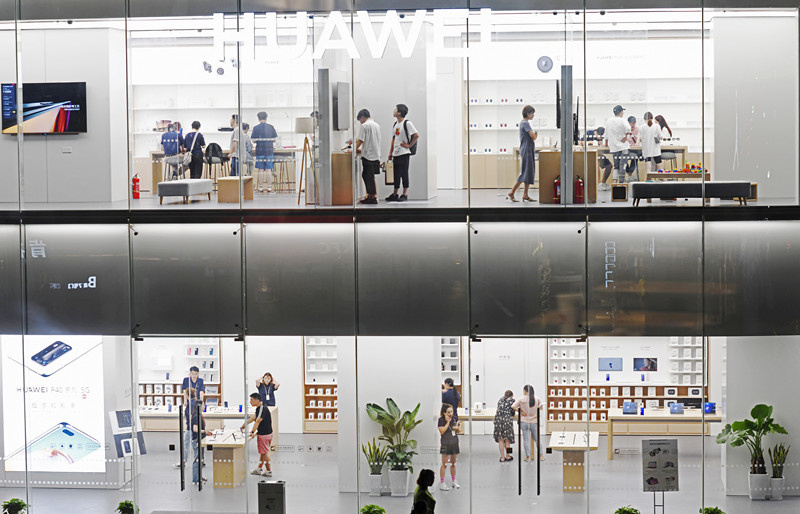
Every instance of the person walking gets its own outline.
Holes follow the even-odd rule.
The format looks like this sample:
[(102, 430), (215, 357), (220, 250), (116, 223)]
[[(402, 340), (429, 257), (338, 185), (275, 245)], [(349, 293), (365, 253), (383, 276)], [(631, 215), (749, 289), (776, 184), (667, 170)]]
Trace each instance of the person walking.
[[(230, 176), (239, 176), (239, 153), (241, 134), (239, 123), (239, 118), (238, 114), (233, 114), (230, 121), (230, 125), (232, 129), (229, 146), (230, 168)], [(245, 150), (242, 145), (242, 150)]]
[(194, 179), (198, 179), (202, 178), (203, 166), (203, 157), (206, 144), (203, 135), (199, 132), (201, 125), (199, 121), (192, 121), (192, 131), (184, 137), (184, 142), (185, 148), (191, 155), (191, 160), (189, 165), (190, 173), (190, 178)]
[[(536, 397), (533, 386), (529, 385), (525, 385), (523, 389), (524, 395), (512, 404), (512, 409), (520, 411), (520, 421), (524, 448), (526, 455), (525, 462), (532, 460), (531, 445), (531, 436), (539, 449), (538, 420), (538, 410), (541, 405), (541, 399)], [(544, 460), (544, 454), (540, 453), (540, 460)]]
[(256, 409), (253, 415), (249, 418), (247, 422), (241, 426), (241, 430), (251, 423), (255, 424), (250, 432), (250, 438), (256, 438), (257, 442), (257, 448), (259, 455), (259, 462), (258, 467), (252, 470), (250, 474), (272, 477), (271, 463), (269, 454), (273, 435), (271, 415), (268, 406), (262, 403), (259, 392), (250, 394), (250, 405)]
[(520, 201), (515, 198), (515, 194), (520, 185), (524, 183), (524, 188), (522, 200), (525, 202), (535, 202), (535, 200), (529, 196), (529, 187), (535, 182), (535, 142), (538, 136), (538, 132), (534, 131), (529, 123), (535, 115), (535, 109), (529, 105), (525, 105), (522, 111), (523, 118), (519, 125), (520, 148), (519, 151), (521, 163), (520, 164), (520, 174), (511, 190), (507, 196), (507, 200), (514, 202)]
[(457, 431), (460, 425), (459, 421), (453, 417), (454, 411), (452, 405), (443, 403), (440, 412), (440, 417), (438, 421), (438, 430), (440, 434), (441, 442), (440, 452), (441, 456), (440, 477), (440, 490), (445, 491), (450, 490), (445, 481), (445, 471), (448, 463), (450, 464), (451, 484), (454, 489), (459, 489), (460, 485), (456, 479), (456, 465), (457, 457), (460, 452)]
[(267, 192), (270, 194), (274, 192), (272, 188), (273, 179), (274, 155), (274, 143), (278, 135), (273, 125), (267, 123), (268, 116), (266, 112), (262, 111), (257, 114), (259, 122), (252, 130), (251, 140), (255, 145), (255, 167), (259, 174), (259, 192), (263, 192), (263, 183), (266, 182), (267, 188)]
[(364, 182), (366, 192), (366, 196), (358, 203), (365, 204), (377, 204), (377, 188), (374, 176), (380, 173), (380, 150), (381, 140), (380, 127), (371, 117), (370, 112), (366, 109), (361, 109), (356, 117), (360, 124), (359, 131), (356, 141), (356, 152), (361, 154), (362, 170), (362, 178)]
[(495, 418), (494, 419), (494, 429), (493, 436), (498, 445), (500, 453), (500, 462), (510, 461), (514, 459), (509, 453), (510, 446), (515, 442), (513, 421), (514, 413), (512, 406), (514, 403), (513, 392), (510, 390), (506, 390), (503, 397), (498, 400)]
[(608, 119), (605, 126), (605, 136), (607, 145), (612, 155), (613, 165), (613, 169), (616, 170), (615, 179), (620, 183), (626, 182), (626, 174), (630, 178), (633, 171), (631, 160), (629, 136), (631, 131), (630, 126), (625, 119), (623, 119), (625, 109), (620, 105), (616, 105), (613, 109), (614, 116)]
[[(394, 173), (394, 192), (385, 199), (389, 202), (395, 201), (402, 202), (407, 201), (407, 194), (409, 186), (409, 168), (412, 151), (419, 139), (419, 135), (413, 123), (406, 119), (408, 108), (405, 104), (397, 104), (393, 112), (396, 121), (393, 126), (393, 135), (388, 160), (393, 161)], [(403, 186), (402, 195), (398, 196), (401, 181)]]

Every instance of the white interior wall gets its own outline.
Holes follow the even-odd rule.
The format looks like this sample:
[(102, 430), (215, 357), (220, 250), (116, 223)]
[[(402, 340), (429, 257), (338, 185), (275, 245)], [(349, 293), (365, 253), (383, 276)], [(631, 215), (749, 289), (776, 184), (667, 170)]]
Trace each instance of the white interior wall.
[(106, 202), (125, 199), (127, 195), (126, 115), (125, 88), (124, 31), (110, 28), (81, 28), (57, 29), (24, 29), (21, 34), (22, 44), (22, 81), (27, 82), (86, 82), (87, 106), (87, 133), (43, 136), (24, 136), (24, 200), (30, 202)]
[[(17, 138), (11, 135), (0, 135), (0, 152), (4, 157), (4, 165), (0, 171), (0, 203), (18, 203), (19, 199), (18, 176)], [(16, 83), (16, 50), (14, 25), (4, 26), (0, 33), (0, 83)]]
[(759, 199), (788, 199), (796, 201), (798, 192), (798, 130), (796, 120), (798, 104), (798, 29), (796, 17), (762, 17), (757, 16), (715, 17), (711, 25), (711, 35), (715, 42), (714, 115), (715, 180), (747, 180), (759, 183)]
[[(789, 436), (769, 435), (764, 440), (764, 458), (769, 462), (766, 450), (781, 441), (789, 445), (800, 431), (800, 416), (794, 379), (800, 366), (800, 354), (797, 350), (800, 340), (798, 336), (728, 337), (726, 358), (727, 374), (725, 401), (723, 408), (723, 423), (729, 423), (750, 417), (750, 411), (755, 404), (763, 403), (774, 406), (773, 418), (788, 431)], [(748, 495), (749, 453), (745, 447), (733, 448), (726, 446), (723, 451), (724, 455), (722, 471), (726, 493), (730, 495)], [(800, 470), (798, 453), (791, 451), (785, 468), (786, 488), (784, 495), (796, 496), (800, 490)]]
[(439, 189), (459, 189), (463, 187), (463, 166), (462, 137), (464, 129), (462, 95), (463, 97), (462, 70), (462, 59), (440, 58), (437, 61), (435, 89), (436, 120), (435, 124), (437, 132), (438, 144), (438, 150), (436, 154), (436, 175)]

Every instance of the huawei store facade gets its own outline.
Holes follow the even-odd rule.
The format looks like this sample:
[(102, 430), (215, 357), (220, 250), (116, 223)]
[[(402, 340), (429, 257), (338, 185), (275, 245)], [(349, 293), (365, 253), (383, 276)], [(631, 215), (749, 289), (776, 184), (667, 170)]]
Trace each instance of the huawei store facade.
[(798, 107), (798, 4), (794, 2), (575, 2), (303, 0), (0, 2), (0, 86), (5, 164), (0, 173), (0, 500), (21, 499), (30, 513), (71, 512), (110, 513), (128, 499), (143, 513), (410, 513), (421, 471), (439, 513), (492, 512), (662, 512), (790, 513), (800, 511), (800, 471), (796, 440), (800, 424), (793, 376), (800, 365), (800, 215)]

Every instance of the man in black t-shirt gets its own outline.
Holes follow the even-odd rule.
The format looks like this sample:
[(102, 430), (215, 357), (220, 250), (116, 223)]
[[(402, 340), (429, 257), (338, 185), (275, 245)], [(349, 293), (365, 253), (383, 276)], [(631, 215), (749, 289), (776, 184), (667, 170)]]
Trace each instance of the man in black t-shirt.
[(241, 429), (244, 430), (247, 424), (254, 423), (253, 428), (250, 433), (251, 438), (256, 438), (259, 456), (259, 466), (253, 470), (250, 474), (271, 477), (272, 475), (269, 453), (273, 435), (271, 415), (268, 406), (262, 403), (260, 395), (258, 392), (250, 394), (250, 405), (256, 408), (255, 413), (248, 419), (247, 423), (242, 425)]

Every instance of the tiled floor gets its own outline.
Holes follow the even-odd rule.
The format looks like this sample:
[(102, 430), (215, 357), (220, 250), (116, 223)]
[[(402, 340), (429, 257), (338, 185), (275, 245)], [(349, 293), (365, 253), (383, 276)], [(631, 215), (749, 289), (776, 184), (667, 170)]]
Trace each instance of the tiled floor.
[[(536, 463), (522, 463), (523, 495), (518, 495), (517, 461), (510, 463), (498, 463), (495, 443), (490, 436), (476, 436), (472, 441), (472, 448), (463, 440), (457, 475), (463, 487), (459, 490), (435, 492), (437, 514), (493, 513), (568, 513), (611, 514), (617, 507), (630, 504), (644, 512), (651, 512), (654, 496), (642, 492), (641, 459), (639, 455), (617, 456), (614, 461), (606, 461), (605, 438), (601, 437), (600, 449), (590, 454), (588, 461), (589, 491), (582, 493), (564, 493), (561, 489), (561, 455), (548, 455), (541, 467), (542, 487), (540, 496), (536, 495)], [(407, 514), (411, 509), (411, 498), (371, 497), (352, 493), (338, 493), (338, 455), (335, 435), (281, 435), (281, 445), (292, 450), (275, 453), (273, 479), (286, 481), (287, 512), (301, 514), (355, 514), (361, 504), (374, 503), (383, 506), (389, 514)], [(178, 457), (166, 448), (173, 438), (166, 434), (146, 433), (149, 454), (142, 458), (140, 476), (136, 482), (137, 496), (143, 514), (212, 513), (257, 513), (257, 483), (261, 478), (247, 475), (246, 484), (234, 489), (215, 489), (209, 485), (201, 492), (191, 488), (180, 492), (179, 471), (172, 467)], [(729, 514), (794, 514), (800, 511), (800, 497), (787, 497), (783, 502), (751, 502), (746, 496), (724, 496), (721, 483), (720, 450), (709, 437), (705, 439), (707, 454), (704, 464), (701, 459), (701, 437), (679, 437), (680, 459), (680, 492), (665, 494), (666, 512), (680, 514), (698, 512), (704, 487), (706, 505), (717, 505)], [(110, 514), (120, 500), (134, 497), (132, 492), (77, 489), (33, 489), (30, 514), (69, 512), (85, 514)], [(415, 457), (415, 468), (437, 468), (437, 455), (427, 454)], [(640, 445), (638, 437), (619, 437), (616, 446), (635, 447)], [(296, 452), (299, 444), (323, 446), (323, 452)], [(25, 493), (21, 490), (5, 489), (2, 493), (4, 498)], [(254, 466), (256, 456), (253, 450), (248, 470)], [(211, 478), (212, 464), (205, 471)]]

